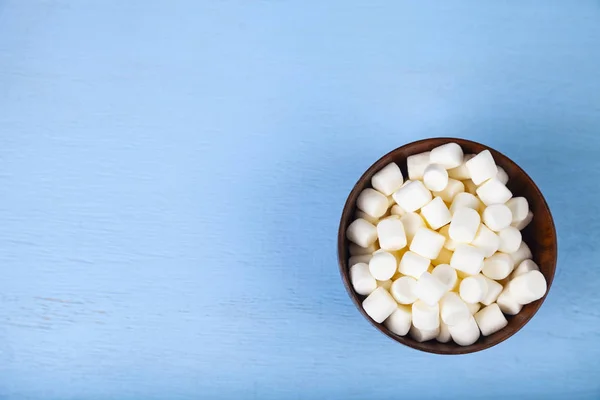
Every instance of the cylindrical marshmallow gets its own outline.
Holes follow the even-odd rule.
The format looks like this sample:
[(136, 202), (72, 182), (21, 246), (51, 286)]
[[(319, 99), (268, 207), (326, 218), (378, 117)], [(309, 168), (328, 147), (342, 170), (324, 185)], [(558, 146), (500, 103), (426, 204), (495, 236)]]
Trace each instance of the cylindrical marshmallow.
[(453, 143), (448, 143), (437, 147), (431, 150), (430, 157), (430, 162), (433, 163), (442, 165), (446, 169), (455, 168), (459, 166), (463, 163), (463, 151), (459, 144)]
[(512, 219), (512, 215), (509, 208), (503, 204), (494, 204), (485, 208), (482, 215), (483, 221), (492, 231), (498, 232), (503, 229), (507, 227), (511, 224)]
[(481, 306), (481, 303), (466, 303), (472, 316), (473, 315), (480, 310)]
[(448, 327), (452, 338), (454, 342), (461, 346), (466, 346), (470, 345), (474, 343), (479, 339), (480, 335), (480, 331), (473, 316), (465, 322), (461, 324), (453, 326)]
[(541, 298), (545, 295), (547, 288), (547, 283), (542, 273), (536, 270), (532, 270), (516, 277), (511, 281), (507, 287), (509, 288), (510, 294), (516, 302), (523, 305), (528, 304)]
[(471, 243), (472, 245), (481, 249), (484, 253), (484, 257), (489, 257), (493, 255), (499, 249), (500, 243), (500, 239), (496, 233), (491, 230), (484, 224), (480, 224), (478, 231), (475, 237)]
[(442, 248), (439, 253), (436, 259), (431, 260), (431, 262), (433, 266), (437, 266), (441, 264), (450, 264), (452, 255), (453, 255), (453, 252), (445, 248)]
[(418, 154), (407, 157), (407, 167), (409, 179), (414, 180), (422, 179), (425, 169), (430, 162), (430, 152), (426, 152)]
[(451, 220), (448, 233), (453, 240), (460, 243), (468, 243), (472, 242), (476, 235), (481, 221), (479, 213), (474, 209), (466, 207), (462, 207), (455, 210)]
[(496, 164), (489, 150), (485, 150), (466, 162), (467, 171), (468, 170), (472, 181), (477, 185), (481, 184), (487, 180), (496, 176), (498, 172)]
[(484, 255), (482, 250), (476, 247), (466, 244), (461, 243), (456, 248), (452, 256), (450, 264), (455, 269), (470, 275), (475, 275), (479, 273), (483, 266)]
[(426, 167), (424, 172), (423, 181), (427, 189), (434, 191), (441, 191), (445, 188), (448, 183), (448, 172), (442, 165), (438, 164), (431, 164)]
[(366, 263), (359, 263), (350, 267), (350, 279), (353, 287), (356, 293), (360, 295), (368, 295), (374, 291), (377, 287), (377, 282), (374, 277), (370, 274), (369, 267)]
[(507, 172), (501, 167), (499, 166), (497, 166), (498, 172), (496, 176), (497, 179), (505, 185), (506, 185), (509, 179)]
[(424, 227), (420, 227), (417, 231), (410, 245), (409, 250), (431, 260), (436, 259), (444, 244), (445, 240), (444, 236), (434, 231)]
[(522, 241), (522, 237), (521, 232), (517, 229), (511, 226), (510, 226), (503, 229), (498, 232), (498, 236), (500, 240), (499, 251), (505, 253), (512, 253), (517, 251)]
[(402, 336), (406, 335), (409, 331), (411, 326), (412, 319), (411, 308), (407, 306), (398, 305), (396, 310), (386, 319), (384, 325), (392, 332), (398, 335)]
[(497, 299), (497, 303), (503, 313), (509, 315), (514, 315), (518, 314), (521, 310), (523, 306), (520, 304), (511, 296), (509, 291), (506, 289), (501, 292), (501, 293)]
[(367, 247), (362, 247), (354, 243), (350, 243), (349, 246), (349, 251), (351, 256), (371, 254), (379, 249), (379, 247), (377, 243), (376, 242)]
[(434, 339), (438, 336), (440, 330), (439, 325), (437, 328), (429, 330), (422, 329), (416, 328), (413, 323), (409, 332), (409, 333), (412, 338), (418, 342), (422, 342)]
[(512, 196), (512, 192), (501, 182), (497, 178), (493, 178), (480, 185), (476, 192), (482, 202), (487, 206), (494, 204), (503, 204), (507, 202)]
[(360, 255), (352, 256), (349, 258), (348, 265), (352, 266), (359, 263), (364, 263), (368, 264), (372, 258), (372, 254), (366, 254), (364, 255)]
[(524, 197), (514, 197), (506, 202), (507, 207), (511, 210), (512, 218), (512, 223), (516, 223), (525, 219), (529, 211), (529, 205), (527, 199)]
[(388, 208), (388, 200), (386, 196), (379, 192), (371, 188), (367, 188), (362, 191), (359, 195), (356, 202), (357, 208), (371, 216), (375, 218), (379, 218), (385, 214)]
[(383, 287), (378, 287), (363, 301), (362, 306), (365, 311), (375, 322), (380, 323), (390, 316), (397, 308), (397, 304), (391, 295)]
[(390, 291), (393, 297), (399, 304), (403, 304), (405, 305), (414, 303), (417, 299), (416, 290), (417, 282), (415, 278), (408, 276), (402, 276), (393, 282)]
[(465, 187), (462, 182), (454, 179), (448, 179), (448, 183), (445, 188), (441, 191), (434, 191), (432, 195), (441, 197), (443, 201), (450, 204), (456, 195), (465, 191)]
[(348, 240), (349, 240), (364, 248), (364, 247), (368, 247), (374, 243), (377, 239), (377, 230), (375, 226), (364, 219), (360, 218), (351, 223), (348, 227), (346, 233)]
[(439, 328), (440, 332), (436, 338), (437, 341), (441, 343), (446, 343), (450, 341), (451, 340), (451, 336), (449, 330), (448, 325), (442, 322), (440, 322), (440, 326)]
[(512, 277), (513, 279), (518, 276), (528, 272), (531, 271), (535, 270), (539, 271), (539, 267), (538, 266), (533, 260), (529, 259), (525, 260), (524, 260), (513, 270)]
[(511, 223), (511, 227), (512, 226), (520, 230), (522, 230), (526, 228), (532, 221), (534, 216), (532, 212), (530, 211), (529, 211), (525, 219), (521, 221)]
[(446, 285), (439, 280), (428, 272), (423, 272), (417, 281), (415, 292), (418, 298), (429, 305), (432, 306), (436, 305), (442, 297), (447, 291)]
[(475, 314), (474, 317), (479, 328), (484, 336), (488, 336), (500, 330), (505, 327), (508, 323), (504, 315), (497, 304), (494, 303), (484, 308)]
[(403, 176), (401, 171), (397, 164), (392, 162), (384, 167), (379, 171), (372, 176), (371, 183), (373, 188), (387, 196), (389, 196), (401, 187), (403, 183)]
[(445, 237), (445, 239), (444, 248), (449, 249), (447, 250), (454, 251), (455, 250), (457, 245), (458, 245), (458, 242), (454, 241), (449, 235), (449, 225), (447, 225), (442, 227), (439, 231), (439, 233)]
[(394, 255), (386, 251), (377, 251), (373, 256), (369, 262), (369, 269), (372, 276), (376, 279), (380, 281), (385, 281), (390, 279), (394, 275), (397, 270), (398, 265), (396, 259)]
[(411, 251), (407, 251), (402, 257), (399, 266), (399, 271), (403, 274), (418, 279), (422, 274), (428, 270), (430, 264), (430, 260), (419, 255)]
[(448, 170), (448, 173), (449, 177), (458, 180), (463, 180), (470, 179), (470, 175), (467, 168), (465, 163), (476, 155), (472, 154), (466, 154), (463, 158), (463, 163), (459, 166)]
[(457, 325), (466, 322), (466, 320), (470, 318), (472, 314), (471, 314), (467, 305), (455, 292), (447, 292), (441, 299), (439, 305), (441, 318), (444, 323), (450, 326)]
[(391, 207), (390, 213), (391, 211), (391, 215), (397, 215), (401, 217), (402, 216), (406, 214), (406, 211), (402, 209), (399, 205), (395, 204)]
[(460, 296), (465, 302), (470, 303), (478, 303), (482, 301), (485, 297), (487, 293), (487, 282), (482, 274), (477, 274), (463, 279), (460, 284), (460, 288), (459, 290)]
[(445, 285), (448, 292), (454, 290), (457, 285), (458, 281), (456, 270), (447, 264), (439, 264), (432, 270), (431, 274), (435, 277)]
[(360, 218), (364, 219), (370, 223), (374, 225), (375, 225), (379, 222), (379, 218), (374, 218), (362, 211), (357, 209), (357, 210), (355, 213), (355, 219), (359, 219)]
[(523, 261), (526, 259), (530, 259), (533, 257), (530, 249), (527, 244), (523, 241), (522, 242), (519, 248), (516, 252), (510, 254), (511, 257), (514, 265), (518, 265)]
[(451, 214), (443, 200), (439, 197), (435, 197), (435, 198), (421, 209), (421, 214), (431, 228), (431, 229), (436, 230), (447, 224), (451, 222)]
[(482, 269), (482, 273), (489, 278), (495, 280), (500, 280), (506, 278), (512, 271), (514, 267), (514, 264), (511, 257), (507, 254), (501, 253), (498, 252), (484, 261), (484, 264)]
[(456, 194), (453, 200), (449, 210), (451, 215), (454, 215), (455, 211), (460, 208), (464, 207), (473, 209), (477, 212), (481, 207), (481, 203), (479, 199), (474, 195), (466, 192)]
[(377, 231), (380, 247), (385, 250), (394, 251), (404, 248), (407, 244), (407, 240), (403, 224), (399, 217), (389, 218), (384, 219), (377, 224)]
[(426, 226), (424, 220), (419, 214), (412, 212), (407, 213), (400, 218), (404, 226), (405, 232), (407, 239), (407, 241), (410, 245), (418, 229)]
[(464, 185), (465, 192), (475, 195), (476, 195), (477, 186), (471, 179), (467, 179), (462, 181)]
[(418, 300), (412, 304), (412, 313), (413, 323), (417, 328), (427, 330), (431, 330), (435, 329), (439, 327), (439, 306), (437, 302), (433, 307), (420, 300)]
[(485, 297), (480, 301), (483, 305), (487, 306), (491, 304), (496, 301), (501, 292), (502, 292), (503, 288), (502, 284), (499, 283), (494, 280), (490, 279), (483, 275), (482, 275), (486, 281), (487, 285), (487, 291)]
[[(419, 209), (431, 201), (433, 197), (430, 191), (425, 187), (421, 181), (413, 181), (397, 190), (393, 195), (395, 202), (408, 212), (413, 212)], [(387, 206), (387, 199), (386, 204)]]

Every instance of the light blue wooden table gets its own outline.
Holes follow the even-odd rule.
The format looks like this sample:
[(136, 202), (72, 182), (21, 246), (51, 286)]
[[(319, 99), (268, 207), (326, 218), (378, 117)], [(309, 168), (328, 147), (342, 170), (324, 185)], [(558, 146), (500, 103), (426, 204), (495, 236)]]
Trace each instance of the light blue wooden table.
[[(0, 399), (393, 399), (600, 398), (600, 189), (600, 1), (236, 1), (0, 0)], [(538, 182), (554, 213), (559, 239), (559, 265), (553, 288), (541, 311), (519, 334), (495, 348), (470, 356), (446, 357), (420, 353), (394, 343), (374, 330), (351, 304), (338, 275), (335, 247), (338, 218), (347, 195), (359, 175), (382, 154), (412, 140), (444, 134), (482, 141), (513, 157)]]

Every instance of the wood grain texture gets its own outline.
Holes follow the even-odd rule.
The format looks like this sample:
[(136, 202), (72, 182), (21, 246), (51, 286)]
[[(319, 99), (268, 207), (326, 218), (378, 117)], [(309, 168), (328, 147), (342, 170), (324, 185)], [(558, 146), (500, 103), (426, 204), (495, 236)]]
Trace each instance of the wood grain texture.
[[(233, 1), (0, 0), (0, 389), (0, 399), (267, 399), (464, 398), (564, 398), (597, 399), (600, 391), (597, 368), (600, 351), (599, 249), (600, 109), (600, 5), (597, 1), (453, 2), (418, 1)], [(484, 143), (506, 154), (531, 175), (551, 206), (558, 233), (559, 261), (551, 292), (535, 317), (514, 338), (483, 352), (457, 357), (439, 357), (402, 347), (370, 328), (348, 298), (339, 277), (336, 256), (336, 233), (343, 204), (356, 179), (380, 156), (407, 142), (438, 136), (458, 136)], [(400, 378), (383, 382), (392, 370)]]

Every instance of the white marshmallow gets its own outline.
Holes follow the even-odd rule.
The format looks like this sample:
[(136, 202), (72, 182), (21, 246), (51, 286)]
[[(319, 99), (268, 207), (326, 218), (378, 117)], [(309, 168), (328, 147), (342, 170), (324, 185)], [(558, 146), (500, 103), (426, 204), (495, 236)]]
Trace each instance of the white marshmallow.
[(358, 196), (356, 204), (358, 209), (375, 218), (379, 218), (383, 216), (386, 212), (388, 208), (388, 200), (386, 196), (379, 192), (371, 188), (367, 188), (362, 191)]
[(500, 240), (500, 244), (498, 250), (504, 253), (511, 253), (516, 252), (519, 248), (522, 241), (522, 237), (521, 232), (517, 229), (511, 226), (510, 226), (503, 229), (498, 232), (498, 236)]
[(440, 299), (440, 313), (441, 319), (446, 325), (453, 326), (466, 322), (467, 319), (471, 318), (471, 314), (467, 305), (455, 292), (448, 292)]
[(448, 327), (452, 338), (454, 342), (461, 346), (466, 346), (470, 345), (474, 343), (479, 339), (480, 335), (480, 331), (473, 316), (465, 322), (461, 324), (453, 326)]
[(375, 225), (379, 222), (379, 218), (374, 218), (360, 210), (357, 210), (355, 214), (355, 219), (359, 219), (360, 218), (364, 219), (370, 223), (374, 225)]
[(414, 326), (420, 329), (429, 330), (435, 329), (439, 327), (439, 306), (437, 302), (435, 305), (431, 306), (420, 300), (418, 300), (412, 304), (412, 321)]
[(469, 172), (472, 181), (477, 185), (479, 185), (487, 180), (496, 176), (498, 172), (497, 167), (492, 155), (489, 150), (484, 150), (468, 161), (466, 162), (466, 166)]
[(444, 244), (445, 240), (444, 236), (434, 231), (424, 227), (420, 227), (417, 231), (409, 247), (410, 251), (431, 260), (437, 258), (438, 255)]
[(422, 274), (428, 270), (430, 264), (430, 260), (419, 255), (411, 251), (407, 251), (402, 257), (399, 266), (399, 271), (403, 274), (418, 279)]
[(481, 208), (481, 202), (475, 195), (465, 192), (456, 194), (453, 200), (449, 210), (451, 215), (453, 215), (457, 209), (464, 207), (470, 208), (477, 211)]
[(447, 184), (445, 188), (441, 191), (434, 191), (432, 195), (441, 197), (443, 201), (447, 203), (451, 203), (453, 199), (457, 194), (465, 191), (464, 184), (460, 181), (453, 179), (449, 179)]
[(364, 263), (368, 264), (372, 258), (372, 254), (364, 254), (366, 255), (361, 255), (351, 256), (349, 259), (348, 264), (350, 267), (356, 264), (360, 263)]
[(410, 245), (418, 229), (426, 226), (424, 221), (422, 217), (418, 214), (413, 212), (409, 212), (402, 216), (400, 220), (402, 221), (407, 239), (407, 241)]
[(407, 246), (407, 240), (402, 221), (398, 218), (388, 218), (379, 222), (377, 226), (377, 231), (379, 242), (381, 249), (392, 251), (399, 250)]
[(482, 274), (478, 274), (464, 278), (461, 282), (459, 292), (461, 298), (467, 303), (478, 303), (482, 301), (487, 294), (488, 287), (487, 286), (487, 282)]
[(375, 226), (367, 221), (361, 218), (359, 218), (352, 222), (348, 227), (346, 233), (348, 240), (355, 243), (360, 246), (364, 248), (368, 247), (374, 243), (377, 239), (377, 231)]
[(542, 273), (537, 270), (532, 270), (516, 277), (507, 285), (511, 295), (517, 303), (524, 305), (528, 304), (541, 298), (544, 296), (547, 290), (547, 283)]
[(460, 166), (463, 162), (463, 151), (459, 144), (453, 143), (449, 143), (442, 145), (435, 148), (430, 152), (430, 163), (440, 164), (446, 169), (454, 168)]
[(383, 281), (377, 281), (377, 286), (380, 287), (384, 288), (386, 291), (390, 292), (393, 282), (390, 278), (389, 280)]
[(449, 225), (444, 225), (439, 231), (439, 233), (445, 237), (445, 239), (444, 248), (445, 248), (451, 251), (454, 251), (459, 243), (450, 238), (449, 233)]
[(464, 185), (465, 189), (465, 192), (475, 195), (476, 195), (477, 186), (471, 179), (467, 179), (462, 181)]
[(448, 170), (448, 173), (449, 177), (458, 180), (463, 180), (470, 179), (470, 175), (467, 168), (465, 163), (476, 155), (472, 154), (466, 154), (463, 158), (463, 163), (459, 166)]
[(538, 266), (533, 260), (529, 259), (522, 261), (514, 270), (512, 274), (513, 279), (518, 276), (528, 272), (531, 271), (535, 270), (539, 271), (539, 267)]
[(472, 316), (473, 315), (481, 308), (481, 303), (466, 303)]
[(484, 257), (489, 257), (493, 255), (499, 249), (500, 243), (500, 238), (491, 230), (484, 224), (480, 224), (479, 229), (476, 235), (471, 244), (481, 249), (484, 253)]
[(439, 327), (431, 330), (427, 330), (416, 328), (413, 323), (409, 332), (409, 333), (412, 338), (418, 342), (422, 342), (430, 340), (436, 338), (440, 331)]
[(439, 333), (436, 338), (437, 341), (441, 343), (446, 343), (452, 340), (449, 330), (448, 326), (444, 323), (440, 321)]
[(518, 265), (523, 261), (527, 259), (532, 259), (533, 257), (532, 253), (530, 249), (527, 244), (523, 241), (522, 241), (520, 246), (518, 250), (515, 252), (510, 254), (511, 257), (513, 261), (513, 265)]
[(485, 260), (482, 270), (482, 273), (489, 278), (495, 280), (500, 280), (505, 278), (513, 271), (514, 265), (512, 258), (507, 254), (498, 252), (493, 255)]
[(379, 251), (374, 254), (372, 258), (369, 262), (369, 269), (372, 276), (376, 279), (380, 281), (385, 281), (389, 279), (393, 276), (397, 269), (398, 264), (396, 259), (394, 255), (388, 252), (384, 251)]
[(427, 189), (434, 191), (441, 191), (445, 188), (448, 183), (448, 172), (442, 165), (438, 164), (431, 164), (426, 167), (424, 172), (423, 181)]
[(503, 204), (512, 198), (512, 192), (501, 182), (496, 178), (492, 178), (487, 181), (480, 186), (476, 191), (477, 194), (483, 203), (487, 206), (494, 204)]
[(436, 259), (431, 260), (431, 264), (434, 266), (437, 266), (441, 264), (450, 264), (453, 253), (453, 252), (445, 248), (442, 248), (439, 253)]
[(496, 178), (505, 185), (506, 185), (509, 179), (508, 175), (504, 169), (502, 167), (498, 166), (497, 165), (498, 174), (497, 172)]
[(479, 213), (471, 208), (463, 207), (455, 210), (450, 223), (448, 234), (455, 241), (461, 243), (471, 243), (475, 237), (479, 227), (481, 220)]
[(505, 314), (510, 315), (514, 315), (518, 314), (521, 310), (523, 306), (517, 302), (515, 300), (510, 294), (510, 292), (505, 288), (502, 292), (497, 299), (497, 303), (501, 311)]
[(421, 181), (414, 181), (402, 187), (392, 195), (398, 205), (408, 212), (412, 212), (418, 210), (432, 200), (432, 193), (425, 187)]
[(529, 205), (527, 199), (523, 197), (514, 197), (506, 202), (507, 207), (511, 210), (512, 218), (512, 223), (517, 223), (525, 219), (526, 219), (527, 215), (529, 211)]
[(423, 272), (417, 281), (415, 292), (418, 298), (429, 305), (432, 306), (436, 305), (442, 297), (447, 291), (446, 285), (439, 280), (428, 272)]
[(407, 167), (409, 179), (414, 180), (422, 179), (425, 169), (430, 162), (430, 152), (426, 152), (418, 154), (407, 157)]
[(406, 211), (396, 204), (394, 204), (391, 208), (391, 215), (395, 215), (402, 216), (406, 214)]
[(439, 264), (432, 270), (431, 274), (435, 277), (441, 282), (445, 285), (447, 291), (451, 291), (454, 290), (458, 283), (458, 279), (457, 275), (456, 270), (447, 264)]
[(455, 269), (466, 273), (470, 275), (476, 275), (482, 270), (484, 257), (482, 249), (466, 244), (461, 243), (456, 248), (453, 254), (450, 264)]
[(398, 305), (396, 310), (386, 319), (384, 325), (392, 332), (398, 335), (402, 336), (406, 335), (409, 331), (411, 326), (412, 319), (411, 308), (407, 306)]
[(415, 278), (408, 276), (402, 276), (393, 282), (390, 291), (394, 299), (400, 304), (410, 304), (414, 303), (417, 299), (416, 290), (417, 282)]
[(480, 301), (483, 305), (487, 306), (495, 302), (503, 289), (503, 285), (499, 283), (494, 280), (490, 279), (483, 275), (481, 275), (485, 280), (487, 284), (487, 290), (486, 294), (482, 300)]
[(525, 219), (521, 221), (511, 223), (511, 227), (512, 226), (520, 230), (522, 230), (526, 228), (531, 222), (532, 221), (534, 216), (532, 212), (530, 211), (529, 211)]
[(421, 209), (421, 214), (431, 228), (431, 229), (436, 230), (447, 224), (451, 222), (451, 214), (443, 200), (439, 197), (435, 197), (435, 198)]
[(477, 312), (474, 316), (478, 326), (484, 336), (488, 336), (504, 328), (508, 323), (508, 322), (497, 304), (492, 304)]
[(350, 243), (349, 246), (349, 251), (351, 256), (370, 254), (371, 254), (379, 249), (377, 242), (376, 242), (365, 248), (358, 245), (354, 243)]
[(358, 263), (350, 267), (350, 279), (354, 289), (357, 294), (362, 295), (368, 295), (374, 291), (377, 287), (377, 283), (374, 277), (370, 274), (369, 270), (369, 266), (365, 263)]
[(483, 221), (491, 230), (497, 232), (507, 227), (511, 224), (512, 219), (512, 215), (509, 208), (503, 204), (494, 204), (485, 208), (482, 215)]
[(397, 308), (397, 304), (390, 294), (383, 287), (378, 287), (363, 301), (362, 306), (365, 311), (375, 322), (380, 323), (390, 316)]
[(371, 183), (373, 188), (387, 196), (389, 196), (401, 187), (403, 183), (403, 176), (401, 171), (397, 164), (392, 162), (384, 167), (379, 171), (372, 176)]

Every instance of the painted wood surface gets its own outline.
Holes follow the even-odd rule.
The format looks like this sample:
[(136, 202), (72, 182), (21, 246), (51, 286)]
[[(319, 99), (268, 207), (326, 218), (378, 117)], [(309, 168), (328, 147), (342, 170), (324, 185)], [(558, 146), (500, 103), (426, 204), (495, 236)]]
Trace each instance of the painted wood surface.
[[(599, 398), (600, 298), (600, 249), (600, 3), (596, 1), (417, 1), (200, 1), (0, 0), (0, 389), (1, 399), (215, 399), (512, 398)], [(345, 292), (337, 270), (335, 239), (342, 206), (355, 180), (377, 157), (406, 142), (433, 136), (459, 136), (486, 143), (516, 160), (537, 182), (553, 210), (560, 243), (558, 269), (551, 293), (536, 317), (511, 340), (481, 353), (456, 358), (423, 354), (398, 345), (377, 332), (359, 314)]]

